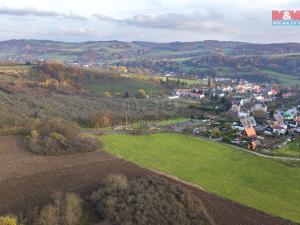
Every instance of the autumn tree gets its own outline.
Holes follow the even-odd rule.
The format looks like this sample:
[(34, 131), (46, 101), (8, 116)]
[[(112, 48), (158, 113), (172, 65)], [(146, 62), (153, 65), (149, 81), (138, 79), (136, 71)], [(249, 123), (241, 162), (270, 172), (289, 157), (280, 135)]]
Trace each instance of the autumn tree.
[(110, 124), (110, 113), (109, 112), (105, 112), (102, 117), (101, 119), (101, 123), (102, 127), (108, 127)]
[(0, 217), (0, 225), (17, 225), (17, 221), (16, 218), (8, 216), (3, 216), (5, 217)]
[(90, 119), (91, 126), (92, 126), (97, 129), (100, 128), (101, 122), (101, 115), (99, 113), (95, 113), (97, 114), (92, 115)]
[(108, 112), (106, 112), (102, 114), (99, 113), (95, 114), (92, 116), (91, 115), (90, 122), (91, 124), (94, 128), (99, 129), (101, 127), (108, 127), (110, 124), (110, 113)]
[(217, 137), (221, 135), (221, 130), (220, 132), (219, 128), (213, 128), (211, 132), (211, 134), (213, 137)]
[(145, 98), (146, 94), (144, 90), (143, 89), (139, 89), (138, 92), (138, 97), (141, 98)]
[(81, 216), (82, 216), (82, 205), (81, 207), (82, 200), (75, 194), (71, 193), (67, 193), (64, 195), (60, 193), (58, 193), (54, 195), (53, 204), (50, 204), (46, 206), (41, 210), (39, 215), (36, 220), (36, 224), (39, 225), (79, 225)]
[(40, 225), (59, 225), (59, 221), (58, 208), (53, 205), (48, 205), (42, 209), (39, 216), (37, 220), (37, 224)]
[(75, 194), (71, 193), (67, 193), (65, 197), (65, 204), (64, 213), (63, 217), (64, 225), (78, 225), (79, 223), (82, 212), (81, 209), (81, 199)]

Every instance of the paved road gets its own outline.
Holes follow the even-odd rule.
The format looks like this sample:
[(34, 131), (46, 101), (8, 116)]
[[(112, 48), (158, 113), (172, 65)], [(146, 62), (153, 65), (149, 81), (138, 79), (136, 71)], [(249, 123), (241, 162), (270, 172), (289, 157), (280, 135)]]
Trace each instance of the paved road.
[[(199, 139), (202, 139), (212, 141), (217, 143), (221, 143), (223, 144), (237, 149), (260, 157), (266, 158), (279, 160), (294, 161), (300, 161), (300, 158), (285, 157), (277, 156), (272, 156), (256, 152), (247, 150), (247, 149), (229, 144), (214, 140), (209, 138), (201, 137), (198, 136)], [(84, 133), (95, 134), (99, 135), (104, 134), (129, 134), (133, 131), (127, 130), (114, 130), (96, 129), (92, 129), (90, 130), (83, 130)], [(173, 132), (175, 131), (160, 130), (158, 131), (149, 131), (149, 133), (162, 132)], [(181, 132), (175, 132), (178, 133), (183, 133)]]

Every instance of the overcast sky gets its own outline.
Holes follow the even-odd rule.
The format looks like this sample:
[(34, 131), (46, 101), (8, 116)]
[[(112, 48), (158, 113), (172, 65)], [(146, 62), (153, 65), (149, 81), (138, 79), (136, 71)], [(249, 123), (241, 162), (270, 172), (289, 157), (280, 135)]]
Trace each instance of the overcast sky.
[(277, 42), (300, 42), (300, 26), (287, 27), (271, 25), (271, 9), (300, 9), (300, 0), (172, 0), (0, 0), (0, 40), (15, 39), (45, 39), (65, 41), (84, 41), (107, 40), (168, 42), (173, 41), (192, 41), (213, 39), (214, 40), (224, 40), (258, 42), (264, 43)]

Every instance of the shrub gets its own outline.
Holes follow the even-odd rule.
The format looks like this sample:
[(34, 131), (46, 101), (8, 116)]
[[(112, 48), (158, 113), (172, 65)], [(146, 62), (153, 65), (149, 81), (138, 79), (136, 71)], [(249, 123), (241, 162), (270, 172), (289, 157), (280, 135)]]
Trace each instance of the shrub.
[(57, 141), (61, 143), (65, 143), (67, 140), (67, 138), (63, 135), (59, 133), (55, 132), (51, 132), (49, 136), (56, 141)]
[(105, 127), (104, 128), (108, 127), (111, 123), (111, 116), (109, 112), (106, 112), (102, 114), (98, 113), (95, 114), (90, 117), (90, 126), (95, 128), (97, 129), (101, 127)]
[(24, 127), (10, 127), (12, 128), (8, 128), (0, 129), (0, 136), (18, 135), (26, 135), (31, 132), (30, 131), (28, 128)]
[(71, 193), (67, 193), (65, 197), (65, 202), (64, 211), (63, 218), (64, 216), (63, 222), (64, 220), (64, 225), (78, 225), (82, 214), (82, 210), (81, 205), (82, 200), (75, 194)]
[(129, 186), (128, 181), (126, 177), (122, 175), (118, 175), (110, 174), (112, 175), (108, 175), (104, 180), (104, 185), (108, 188), (112, 190), (112, 192), (118, 192), (122, 190), (126, 190), (128, 187)]
[(105, 97), (112, 97), (112, 95), (109, 91), (105, 91), (104, 94)]
[(95, 137), (85, 135), (81, 135), (78, 126), (74, 123), (60, 120), (56, 119), (49, 119), (40, 122), (37, 127), (30, 131), (30, 135), (26, 137), (25, 142), (30, 150), (34, 153), (48, 155), (61, 155), (92, 151), (99, 149), (101, 146), (101, 144), (97, 138)]
[(146, 96), (146, 94), (144, 90), (143, 89), (139, 89), (138, 92), (137, 96), (140, 98), (145, 98)]
[(42, 136), (46, 136), (53, 132), (59, 133), (69, 139), (75, 138), (80, 132), (80, 130), (77, 124), (69, 121), (65, 121), (61, 119), (50, 118), (42, 121), (39, 123), (36, 129), (39, 133)]
[[(32, 218), (32, 222), (26, 223), (29, 225), (77, 225), (96, 224), (117, 225), (121, 224), (132, 225), (168, 224), (177, 225), (211, 225), (210, 221), (201, 200), (181, 187), (173, 184), (168, 180), (160, 178), (156, 176), (149, 176), (138, 178), (128, 181), (126, 176), (113, 174), (106, 177), (97, 191), (93, 192), (91, 197), (85, 201), (75, 194), (71, 193), (62, 194), (57, 192), (51, 202), (36, 212)], [(16, 225), (14, 224), (0, 224), (1, 225)]]
[(103, 224), (137, 224), (141, 225), (158, 224), (165, 224), (180, 225), (184, 224), (195, 225), (205, 225), (210, 224), (203, 210), (203, 205), (200, 200), (179, 187), (170, 183), (169, 181), (155, 177), (149, 176), (133, 180), (129, 182), (123, 176), (111, 175), (105, 179), (102, 187), (97, 191), (92, 194), (92, 201), (97, 210), (99, 218)]
[(39, 216), (36, 222), (39, 225), (58, 225), (59, 223), (58, 213), (58, 209), (53, 205), (49, 205), (45, 207), (41, 210), (41, 211)]
[(57, 193), (54, 197), (54, 201), (50, 204), (42, 208), (42, 209), (39, 214), (39, 216), (35, 219), (37, 225), (79, 225), (81, 216), (82, 216), (82, 207), (81, 205), (82, 201), (79, 196), (73, 193), (67, 193), (64, 195)]
[(221, 134), (221, 130), (220, 132), (219, 128), (213, 128), (211, 134), (213, 137), (219, 137)]
[(16, 218), (8, 216), (3, 216), (5, 217), (0, 217), (0, 225), (17, 225), (17, 221)]
[(31, 133), (31, 138), (33, 139), (37, 139), (39, 136), (39, 134), (37, 130), (32, 130)]

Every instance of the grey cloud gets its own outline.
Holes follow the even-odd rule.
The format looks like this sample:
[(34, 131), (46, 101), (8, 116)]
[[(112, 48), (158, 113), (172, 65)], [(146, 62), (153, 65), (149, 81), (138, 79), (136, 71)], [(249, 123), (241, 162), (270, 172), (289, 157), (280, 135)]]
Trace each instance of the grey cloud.
[(26, 8), (22, 9), (12, 8), (0, 8), (0, 14), (2, 15), (6, 15), (23, 16), (32, 15), (37, 16), (48, 17), (59, 16), (59, 14), (57, 12), (53, 11), (45, 11), (33, 9)]
[(158, 15), (137, 15), (132, 17), (121, 19), (116, 18), (99, 14), (95, 14), (91, 16), (87, 17), (82, 15), (73, 13), (71, 12), (67, 14), (54, 11), (41, 10), (29, 8), (0, 8), (0, 15), (3, 15), (20, 16), (18, 17), (27, 16), (45, 17), (52, 18), (60, 18), (76, 20), (88, 20), (94, 17), (101, 21), (109, 22), (147, 28), (157, 28), (173, 30), (186, 30), (197, 31), (216, 32), (220, 31), (225, 32), (229, 30), (225, 25), (218, 21), (219, 15), (210, 11), (203, 11), (198, 13), (190, 14), (185, 14), (169, 13)]
[(102, 21), (109, 22), (120, 22), (121, 24), (122, 20), (123, 19), (119, 19), (104, 15), (98, 14), (94, 14), (93, 16), (98, 19)]
[(63, 18), (80, 20), (84, 20), (88, 19), (87, 17), (77, 14), (70, 12), (72, 13), (67, 14), (61, 13), (54, 11), (41, 10), (30, 8), (11, 8), (3, 7), (5, 8), (0, 8), (0, 15), (22, 16), (27, 16), (46, 17), (52, 17)]
[(166, 14), (158, 15), (154, 16), (150, 15), (137, 15), (133, 17), (123, 19), (119, 19), (111, 17), (100, 15), (99, 14), (93, 15), (98, 19), (103, 21), (112, 22), (117, 22), (123, 24), (137, 26), (139, 27), (158, 28), (176, 30), (183, 30), (202, 31), (206, 31), (211, 32), (220, 31), (224, 32), (230, 30), (226, 26), (215, 19), (213, 19), (211, 13), (201, 14), (203, 13), (185, 14), (168, 13)]
[(78, 14), (72, 12), (68, 14), (60, 14), (62, 17), (70, 19), (81, 20), (88, 20), (89, 18), (89, 17)]

